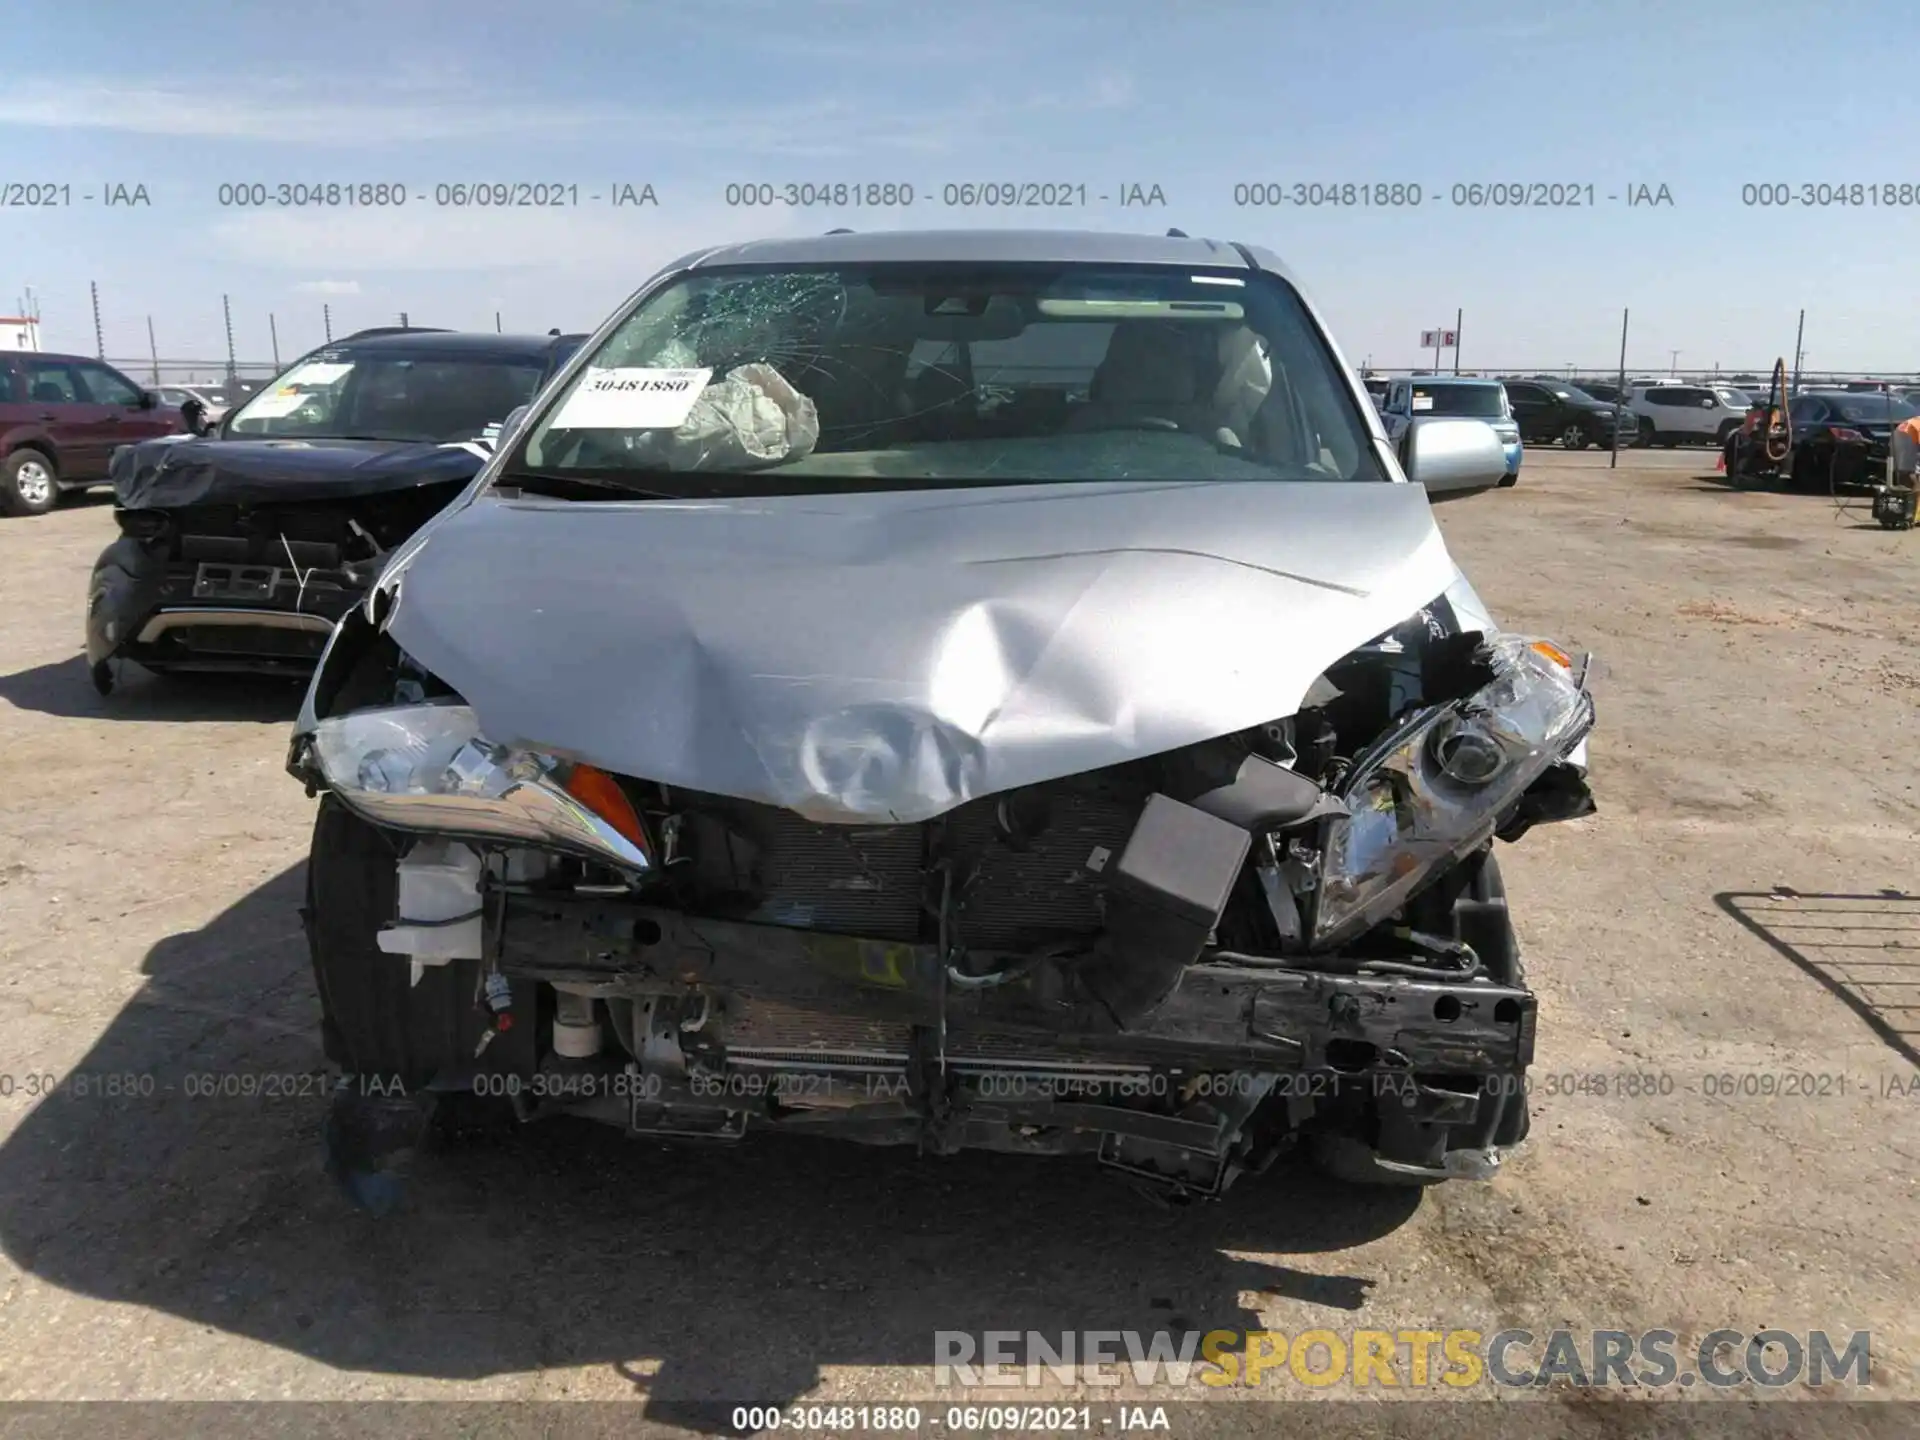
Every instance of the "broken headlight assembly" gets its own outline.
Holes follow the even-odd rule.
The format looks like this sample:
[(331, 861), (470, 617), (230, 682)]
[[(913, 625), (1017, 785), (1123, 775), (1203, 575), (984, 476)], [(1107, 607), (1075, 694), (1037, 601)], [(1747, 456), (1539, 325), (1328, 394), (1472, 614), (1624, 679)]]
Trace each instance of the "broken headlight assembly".
[(312, 755), (328, 785), (341, 801), (372, 823), (397, 829), (515, 841), (565, 851), (637, 874), (651, 870), (650, 849), (640, 816), (615, 779), (604, 771), (550, 755), (492, 744), (481, 734), (472, 708), (457, 704), (420, 704), (359, 711), (321, 721), (314, 732)]
[(1485, 654), (1495, 679), (1463, 700), (1417, 712), (1355, 761), (1340, 790), (1349, 813), (1327, 821), (1310, 941), (1320, 949), (1354, 938), (1392, 915), (1430, 878), (1489, 838), (1530, 787), (1577, 746), (1594, 724), (1594, 703), (1568, 657), (1551, 645), (1510, 635), (1488, 640)]

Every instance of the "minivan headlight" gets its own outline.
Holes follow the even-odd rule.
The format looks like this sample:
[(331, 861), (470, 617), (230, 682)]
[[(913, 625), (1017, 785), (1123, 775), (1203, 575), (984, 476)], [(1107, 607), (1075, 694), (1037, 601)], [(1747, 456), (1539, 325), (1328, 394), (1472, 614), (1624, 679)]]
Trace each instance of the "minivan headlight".
[(1367, 931), (1398, 909), (1435, 872), (1491, 837), (1504, 814), (1546, 770), (1572, 752), (1594, 724), (1593, 700), (1565, 654), (1545, 643), (1503, 634), (1487, 643), (1495, 679), (1465, 700), (1421, 711), (1358, 760), (1341, 793), (1349, 814), (1328, 820), (1311, 929), (1315, 947), (1333, 945)]
[(519, 841), (574, 853), (635, 872), (651, 869), (648, 842), (638, 815), (619, 787), (605, 772), (549, 755), (491, 744), (481, 733), (472, 708), (456, 704), (423, 704), (364, 710), (320, 721), (314, 732), (313, 756), (330, 789), (348, 806), (373, 823), (397, 829)]

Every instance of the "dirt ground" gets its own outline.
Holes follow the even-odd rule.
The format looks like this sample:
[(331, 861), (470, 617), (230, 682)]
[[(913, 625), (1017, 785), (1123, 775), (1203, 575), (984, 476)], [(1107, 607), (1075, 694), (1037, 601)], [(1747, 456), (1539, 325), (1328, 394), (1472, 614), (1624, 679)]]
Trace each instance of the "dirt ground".
[[(86, 573), (113, 526), (104, 499), (0, 526), (0, 1392), (3, 1399), (644, 1399), (652, 1421), (711, 1430), (696, 1403), (930, 1397), (934, 1331), (1386, 1328), (1872, 1331), (1875, 1397), (1911, 1399), (1920, 1335), (1920, 1009), (1919, 534), (1888, 534), (1818, 498), (1733, 492), (1713, 478), (1710, 452), (1637, 454), (1611, 474), (1604, 456), (1530, 452), (1520, 486), (1438, 506), (1448, 541), (1502, 622), (1596, 651), (1600, 724), (1591, 748), (1598, 816), (1537, 832), (1501, 855), (1541, 1013), (1533, 1136), (1494, 1181), (1419, 1195), (1352, 1190), (1289, 1167), (1243, 1181), (1218, 1205), (1168, 1210), (1089, 1165), (990, 1157), (938, 1161), (822, 1143), (665, 1152), (582, 1124), (421, 1156), (405, 1209), (381, 1221), (350, 1210), (319, 1173), (318, 1096), (195, 1098), (191, 1076), (314, 1072), (316, 1009), (296, 910), (313, 804), (281, 769), (296, 688), (164, 681), (130, 671), (109, 700), (93, 693), (80, 652)], [(1256, 1433), (1263, 1422), (1223, 1391), (1216, 1406), (1178, 1413), (1175, 1434)], [(1611, 1433), (1578, 1401), (1530, 1410), (1532, 1435)], [(1284, 1382), (1286, 1398), (1352, 1398)]]

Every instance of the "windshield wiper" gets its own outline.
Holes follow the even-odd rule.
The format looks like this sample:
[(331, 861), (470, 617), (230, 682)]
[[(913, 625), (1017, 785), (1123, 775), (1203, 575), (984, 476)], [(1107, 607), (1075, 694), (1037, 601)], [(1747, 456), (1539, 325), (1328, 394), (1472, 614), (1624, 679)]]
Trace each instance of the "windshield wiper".
[(509, 487), (543, 493), (543, 487), (554, 487), (564, 492), (568, 486), (615, 493), (630, 497), (667, 500), (686, 498), (682, 496), (637, 486), (598, 475), (569, 474), (529, 470), (519, 470), (498, 477), (494, 482), (494, 488)]

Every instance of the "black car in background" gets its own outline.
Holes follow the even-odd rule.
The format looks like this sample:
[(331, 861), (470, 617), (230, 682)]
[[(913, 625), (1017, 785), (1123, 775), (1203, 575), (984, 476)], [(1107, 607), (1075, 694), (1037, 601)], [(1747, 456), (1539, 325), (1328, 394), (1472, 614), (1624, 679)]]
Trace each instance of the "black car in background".
[(1814, 391), (1795, 396), (1788, 410), (1792, 439), (1789, 482), (1794, 490), (1822, 492), (1830, 489), (1879, 484), (1883, 479), (1890, 453), (1892, 429), (1920, 411), (1899, 396), (1857, 391)]
[(85, 642), (94, 683), (103, 695), (113, 688), (113, 661), (125, 658), (156, 672), (308, 673), (340, 616), (364, 593), (389, 554), (450, 502), (488, 461), (502, 422), (532, 399), (586, 338), (410, 330), (365, 332), (314, 351), (233, 408), (208, 432), (123, 446), (111, 460), (120, 535), (97, 559), (89, 589)]
[[(1510, 378), (1503, 381), (1523, 443), (1557, 443), (1569, 450), (1580, 450), (1594, 445), (1611, 448), (1615, 415), (1613, 404), (1569, 383), (1545, 379)], [(1630, 434), (1633, 420), (1629, 414), (1624, 418)]]

